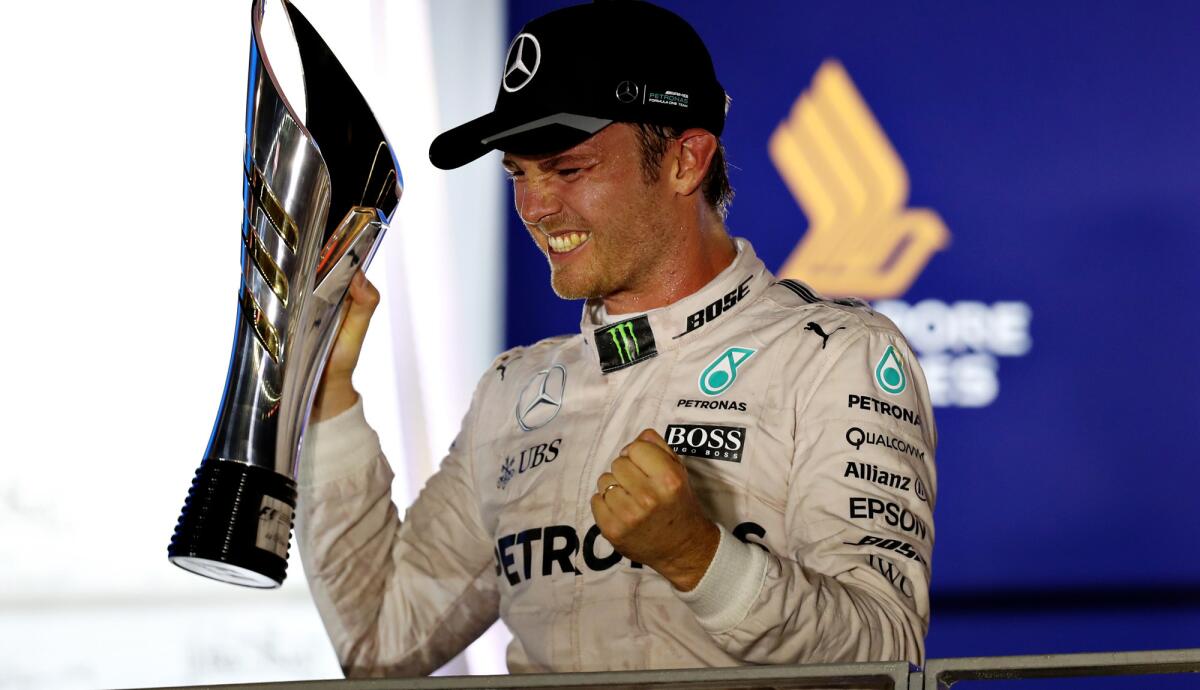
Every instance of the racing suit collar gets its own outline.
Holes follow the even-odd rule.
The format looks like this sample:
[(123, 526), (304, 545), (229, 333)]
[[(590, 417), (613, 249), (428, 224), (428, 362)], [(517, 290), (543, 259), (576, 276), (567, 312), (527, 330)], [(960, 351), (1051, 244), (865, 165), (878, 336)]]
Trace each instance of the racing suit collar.
[(737, 253), (734, 261), (700, 290), (672, 304), (645, 312), (608, 316), (601, 299), (590, 299), (585, 303), (581, 320), (581, 333), (596, 357), (602, 372), (606, 374), (631, 366), (686, 344), (695, 338), (713, 331), (732, 314), (744, 308), (769, 286), (773, 278), (748, 241), (742, 238), (735, 238)]

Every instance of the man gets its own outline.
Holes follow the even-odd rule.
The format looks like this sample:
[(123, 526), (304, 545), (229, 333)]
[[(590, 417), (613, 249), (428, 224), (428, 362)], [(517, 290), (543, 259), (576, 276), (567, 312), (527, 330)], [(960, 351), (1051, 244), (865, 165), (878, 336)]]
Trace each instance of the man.
[(797, 281), (776, 282), (747, 242), (729, 238), (722, 219), (729, 194), (720, 144), (727, 102), (705, 47), (686, 21), (649, 3), (607, 2), (562, 9), (528, 23), (510, 47), (495, 111), (440, 136), (430, 150), (440, 168), (460, 166), (495, 148), (504, 151), (517, 211), (550, 264), (552, 284), (563, 298), (586, 298), (580, 333), (504, 352), (481, 379), (455, 444), (401, 523), (388, 493), (392, 477), (349, 379), (378, 294), (361, 276), (352, 285), (353, 304), (324, 376), (300, 490), (299, 542), (314, 595), (344, 669), (351, 675), (428, 673), (455, 655), (500, 616), (515, 635), (507, 655), (511, 671), (578, 671), (900, 659), (921, 662), (927, 623), (936, 434), (923, 376), (905, 341), (892, 324), (856, 300), (825, 301)]

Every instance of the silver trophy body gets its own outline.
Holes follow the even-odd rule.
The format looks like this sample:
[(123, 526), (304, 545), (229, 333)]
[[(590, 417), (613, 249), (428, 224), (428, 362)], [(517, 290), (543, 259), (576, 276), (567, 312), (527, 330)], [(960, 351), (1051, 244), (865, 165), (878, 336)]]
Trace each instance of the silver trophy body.
[(262, 48), (263, 0), (253, 3), (243, 187), (242, 272), (233, 350), (221, 405), (204, 458), (189, 492), (168, 550), (169, 559), (180, 567), (217, 580), (254, 587), (277, 587), (284, 581), (296, 498), (295, 481), (300, 450), (317, 383), (345, 311), (345, 297), (354, 271), (367, 267), (394, 213), (403, 185), (392, 150), (367, 104), (323, 40), (299, 11), (284, 0), (303, 66), (308, 111), (302, 123), (283, 92)]

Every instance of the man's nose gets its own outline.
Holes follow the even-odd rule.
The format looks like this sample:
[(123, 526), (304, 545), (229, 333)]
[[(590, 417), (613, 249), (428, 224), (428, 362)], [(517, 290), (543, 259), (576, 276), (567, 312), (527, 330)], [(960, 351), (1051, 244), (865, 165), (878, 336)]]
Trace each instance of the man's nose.
[(526, 182), (516, 187), (514, 191), (514, 201), (518, 214), (526, 224), (534, 225), (557, 213), (561, 210), (561, 203), (556, 194), (546, 188), (544, 184)]

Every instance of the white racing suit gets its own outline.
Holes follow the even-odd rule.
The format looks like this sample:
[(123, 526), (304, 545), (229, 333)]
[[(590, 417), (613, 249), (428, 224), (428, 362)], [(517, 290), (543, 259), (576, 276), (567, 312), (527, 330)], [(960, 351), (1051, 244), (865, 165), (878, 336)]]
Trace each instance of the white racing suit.
[[(356, 676), (425, 674), (437, 669), (501, 616), (515, 636), (506, 654), (511, 672), (611, 670), (906, 659), (921, 664), (928, 621), (936, 433), (926, 385), (916, 358), (893, 324), (858, 301), (824, 301), (798, 281), (776, 281), (744, 240), (738, 240), (738, 258), (702, 290), (667, 307), (612, 322), (598, 302), (586, 305), (580, 333), (509, 350), (481, 378), (455, 444), (401, 521), (390, 496), (392, 474), (360, 405), (311, 429), (300, 481), (298, 540), (315, 601), (346, 674)], [(662, 434), (688, 467), (691, 485), (722, 534), (716, 556), (696, 589), (684, 594), (651, 569), (621, 556), (598, 531), (589, 504), (598, 479), (623, 447), (648, 426)]]

